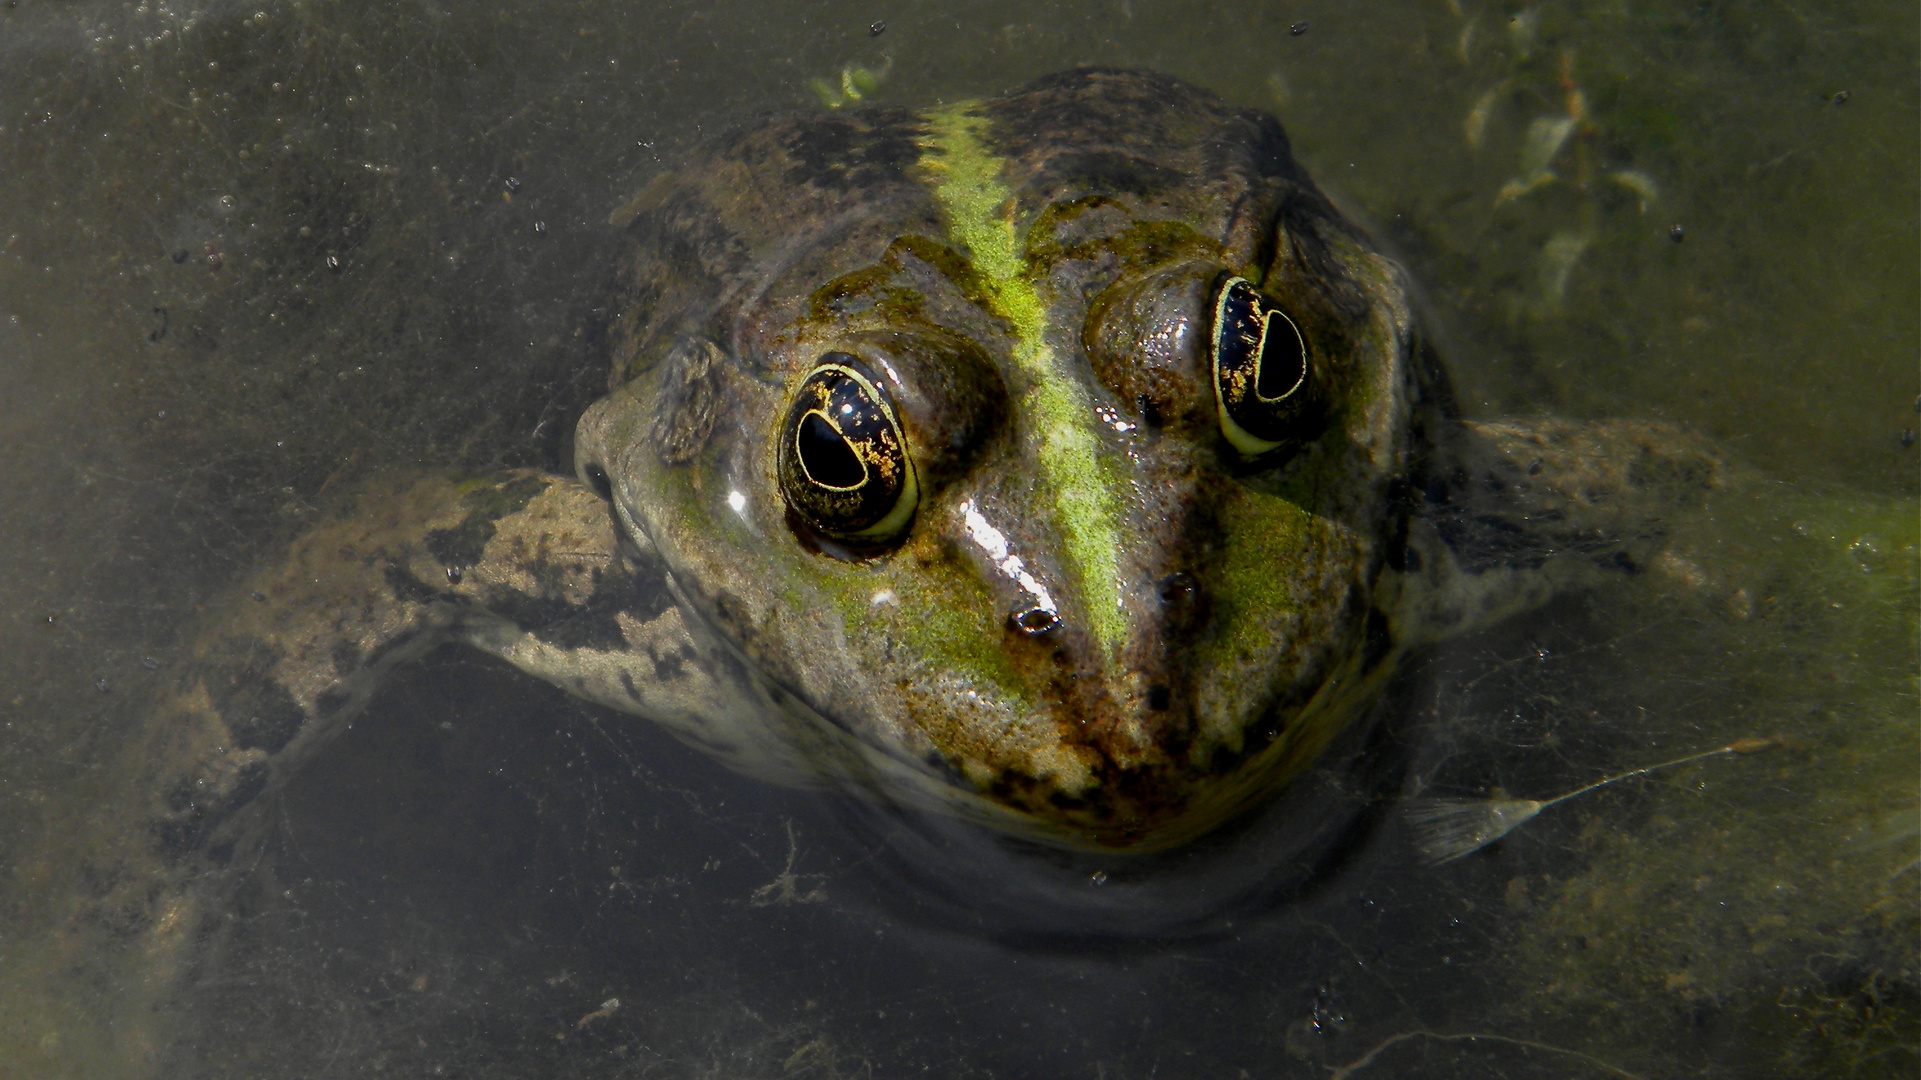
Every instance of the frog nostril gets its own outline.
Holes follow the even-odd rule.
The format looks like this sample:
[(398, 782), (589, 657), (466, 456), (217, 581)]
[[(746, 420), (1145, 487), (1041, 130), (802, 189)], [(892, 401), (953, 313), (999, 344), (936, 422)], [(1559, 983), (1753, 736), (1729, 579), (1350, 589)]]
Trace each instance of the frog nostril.
[(1009, 616), (1009, 624), (1018, 631), (1028, 636), (1039, 636), (1052, 630), (1060, 624), (1061, 620), (1057, 612), (1051, 608), (1037, 606), (1022, 610)]
[(587, 463), (581, 468), (581, 473), (589, 487), (603, 500), (612, 501), (611, 481), (605, 469), (599, 463)]
[(1171, 606), (1191, 604), (1197, 599), (1200, 584), (1192, 573), (1185, 571), (1178, 571), (1162, 579), (1159, 584), (1161, 601)]
[(1209, 605), (1206, 592), (1196, 575), (1187, 571), (1177, 571), (1161, 579), (1158, 584), (1164, 633), (1180, 639), (1197, 631), (1207, 621)]

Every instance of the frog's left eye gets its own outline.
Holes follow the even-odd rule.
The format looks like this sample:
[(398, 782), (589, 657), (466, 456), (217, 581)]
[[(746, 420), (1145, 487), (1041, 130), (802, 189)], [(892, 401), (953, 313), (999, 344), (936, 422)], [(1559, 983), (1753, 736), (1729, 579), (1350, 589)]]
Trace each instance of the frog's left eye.
[(790, 509), (808, 524), (831, 537), (880, 543), (899, 534), (911, 520), (918, 502), (918, 481), (892, 402), (853, 356), (843, 353), (827, 353), (796, 391), (781, 430), (778, 469), (782, 491)]
[(1224, 281), (1215, 300), (1211, 362), (1223, 437), (1244, 454), (1252, 457), (1312, 436), (1317, 418), (1309, 351), (1300, 330), (1286, 313), (1261, 296), (1247, 280), (1236, 277)]

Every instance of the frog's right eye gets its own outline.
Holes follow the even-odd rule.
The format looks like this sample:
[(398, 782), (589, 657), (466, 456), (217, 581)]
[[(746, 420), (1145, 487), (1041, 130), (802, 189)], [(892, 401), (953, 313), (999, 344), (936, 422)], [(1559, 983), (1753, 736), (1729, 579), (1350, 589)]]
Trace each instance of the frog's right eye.
[(778, 470), (782, 493), (790, 509), (807, 524), (830, 537), (880, 544), (902, 532), (912, 519), (919, 500), (918, 480), (895, 410), (884, 392), (850, 354), (828, 353), (800, 385), (787, 412), (780, 435)]
[(1240, 453), (1252, 457), (1312, 437), (1320, 419), (1308, 346), (1292, 317), (1262, 296), (1247, 280), (1233, 276), (1221, 284), (1214, 308), (1211, 356), (1220, 427), (1223, 435)]

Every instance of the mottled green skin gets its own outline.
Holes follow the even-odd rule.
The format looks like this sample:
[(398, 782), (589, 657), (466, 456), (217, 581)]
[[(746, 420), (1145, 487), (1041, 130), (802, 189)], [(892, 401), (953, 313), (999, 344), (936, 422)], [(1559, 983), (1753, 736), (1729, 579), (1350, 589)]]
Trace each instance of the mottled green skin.
[[(720, 143), (651, 188), (618, 216), (633, 239), (617, 320), (614, 390), (580, 425), (579, 461), (608, 474), (622, 517), (660, 552), (688, 606), (739, 648), (757, 670), (863, 741), (1050, 836), (1122, 846), (1167, 843), (1206, 829), (1305, 759), (1353, 712), (1355, 690), (1392, 651), (1370, 598), (1403, 529), (1393, 488), (1440, 390), (1417, 350), (1397, 269), (1371, 251), (1293, 162), (1279, 124), (1170, 79), (1141, 73), (1075, 71), (991, 100), (925, 113), (871, 110), (775, 119)], [(924, 483), (915, 523), (902, 543), (856, 562), (823, 554), (792, 529), (773, 469), (778, 423), (794, 386), (831, 350), (888, 362)], [(1221, 438), (1205, 346), (1212, 285), (1230, 271), (1253, 279), (1301, 323), (1332, 406), (1324, 434), (1297, 453), (1248, 463)], [(1008, 624), (1032, 597), (969, 533), (968, 508), (990, 523), (1062, 610), (1059, 628), (1031, 638)]]
[[(659, 550), (685, 600), (767, 676), (868, 745), (924, 770), (956, 794), (1015, 811), (1045, 835), (1126, 846), (1180, 839), (1208, 827), (1298, 759), (1349, 712), (1324, 686), (1334, 672), (1356, 681), (1388, 655), (1384, 640), (1369, 646), (1370, 597), (1397, 530), (1393, 494), (1425, 395), (1399, 280), (1294, 165), (1278, 124), (1158, 75), (1079, 71), (991, 100), (928, 113), (876, 110), (776, 119), (712, 148), (622, 211), (633, 242), (618, 319), (615, 391), (581, 423), (579, 460), (608, 474), (621, 515)], [(795, 534), (774, 478), (774, 438), (792, 388), (830, 350), (887, 362), (923, 481), (916, 521), (900, 544), (859, 560), (831, 557)], [(1213, 283), (1228, 271), (1247, 275), (1298, 314), (1336, 404), (1324, 436), (1295, 456), (1248, 464), (1220, 438), (1204, 340)], [(968, 509), (1004, 535), (1008, 549), (1061, 608), (1061, 626), (1032, 638), (1008, 622), (1033, 596), (969, 531)]]

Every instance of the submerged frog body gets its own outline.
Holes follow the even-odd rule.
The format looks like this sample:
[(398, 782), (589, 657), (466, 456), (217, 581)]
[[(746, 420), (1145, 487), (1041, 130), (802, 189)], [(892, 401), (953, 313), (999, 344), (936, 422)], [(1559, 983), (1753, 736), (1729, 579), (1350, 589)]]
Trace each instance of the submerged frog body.
[(1537, 604), (1556, 589), (1634, 570), (1660, 551), (1663, 524), (1716, 482), (1716, 459), (1684, 433), (1635, 421), (1461, 421), (1410, 309), (1404, 277), (1303, 175), (1276, 121), (1158, 75), (1079, 69), (995, 98), (927, 111), (857, 110), (769, 119), (701, 150), (614, 215), (631, 240), (612, 317), (611, 391), (579, 420), (575, 475), (395, 479), (301, 541), (211, 618), (193, 669), (155, 720), (141, 759), (166, 860), (230, 837), (237, 808), (323, 744), (365, 702), (380, 674), (446, 639), (463, 640), (584, 697), (655, 720), (739, 770), (788, 783), (847, 785), (1059, 846), (1132, 853), (1168, 848), (1210, 831), (1284, 784), (1360, 715), (1406, 647)]

